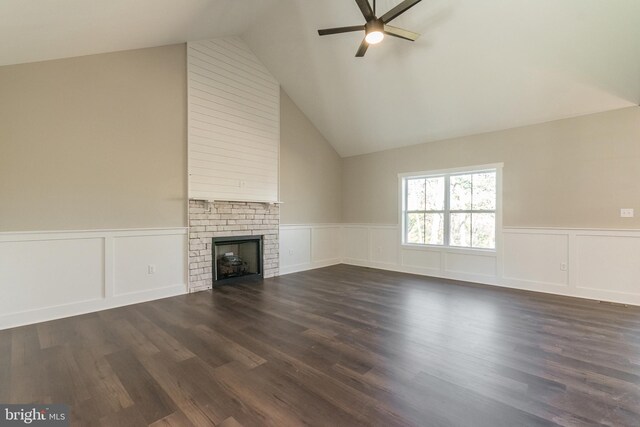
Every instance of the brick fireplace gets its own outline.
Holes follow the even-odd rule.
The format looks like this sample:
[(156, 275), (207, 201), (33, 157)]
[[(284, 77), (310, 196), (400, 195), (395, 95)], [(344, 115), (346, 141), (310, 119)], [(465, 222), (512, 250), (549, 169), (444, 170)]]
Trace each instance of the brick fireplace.
[(229, 202), (219, 201), (211, 202), (200, 200), (189, 200), (189, 291), (194, 292), (211, 288), (213, 284), (213, 238), (252, 235), (263, 235), (263, 259), (262, 263), (263, 273), (265, 278), (273, 277), (279, 275), (279, 205), (275, 204), (251, 202)]

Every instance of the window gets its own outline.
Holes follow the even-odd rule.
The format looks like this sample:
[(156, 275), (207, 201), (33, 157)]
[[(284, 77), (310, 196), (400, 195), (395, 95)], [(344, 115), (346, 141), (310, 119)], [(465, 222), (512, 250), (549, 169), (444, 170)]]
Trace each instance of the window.
[(496, 212), (497, 198), (497, 168), (492, 168), (458, 172), (428, 173), (407, 175), (402, 177), (402, 189), (403, 243), (415, 245), (436, 245), (454, 247), (484, 249), (495, 249)]

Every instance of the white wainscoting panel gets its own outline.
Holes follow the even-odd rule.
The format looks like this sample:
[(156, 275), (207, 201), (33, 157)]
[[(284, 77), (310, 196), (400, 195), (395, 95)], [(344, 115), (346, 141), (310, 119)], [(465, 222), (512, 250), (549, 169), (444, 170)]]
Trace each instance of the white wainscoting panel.
[(407, 271), (419, 274), (439, 273), (442, 265), (442, 257), (441, 252), (433, 250), (423, 249), (417, 249), (402, 248), (401, 253), (401, 266), (406, 267)]
[(504, 251), (504, 280), (526, 282), (530, 284), (543, 284), (553, 286), (568, 286), (568, 272), (561, 269), (563, 264), (568, 266), (569, 252), (569, 236), (565, 231), (549, 232), (540, 231), (538, 232), (526, 231), (508, 230), (503, 233)]
[(280, 274), (286, 274), (342, 263), (342, 244), (341, 229), (340, 225), (326, 224), (316, 224), (312, 225), (280, 225)]
[(314, 263), (334, 264), (342, 262), (342, 239), (340, 227), (331, 226), (319, 227), (313, 227), (311, 231), (311, 258)]
[(484, 252), (470, 253), (446, 251), (444, 264), (445, 272), (453, 275), (474, 277), (477, 276), (496, 277), (497, 271), (496, 261), (497, 257), (495, 253), (491, 252), (483, 253)]
[(282, 275), (290, 272), (306, 270), (311, 268), (311, 227), (295, 226), (290, 227), (284, 226), (280, 226), (280, 271)]
[[(169, 229), (73, 231), (57, 232), (32, 232), (0, 233), (0, 329), (54, 319), (186, 293), (186, 256), (187, 228), (173, 228)], [(156, 265), (156, 273), (148, 275), (148, 265)]]
[(577, 285), (579, 289), (610, 293), (618, 293), (622, 295), (638, 295), (640, 291), (640, 236), (600, 235), (580, 235), (576, 235), (577, 257), (576, 261), (577, 271)]
[(370, 255), (372, 251), (370, 246), (369, 227), (365, 226), (357, 226), (345, 225), (342, 227), (344, 239), (344, 258), (345, 262), (350, 261), (354, 263), (370, 262)]
[(0, 243), (0, 282), (2, 290), (2, 298), (0, 298), (0, 312), (4, 316), (27, 311), (43, 307), (97, 300), (104, 297), (104, 244), (102, 238), (86, 238), (82, 239), (7, 241)]
[[(397, 225), (363, 224), (332, 225), (341, 238), (343, 259), (331, 262), (349, 264), (513, 288), (627, 304), (640, 305), (640, 231), (630, 230), (612, 230), (520, 228), (505, 227), (497, 239), (499, 245), (496, 251), (479, 252), (466, 250), (428, 247), (415, 247), (400, 244), (400, 233)], [(311, 254), (304, 262), (299, 262), (294, 269), (286, 265), (280, 270), (284, 273), (323, 266), (310, 261)], [(327, 248), (331, 246), (328, 235), (321, 246)], [(317, 226), (310, 225), (305, 229), (312, 229)], [(283, 226), (282, 231), (293, 226)], [(339, 243), (337, 237), (333, 247)], [(287, 250), (283, 245), (281, 253)]]
[[(125, 295), (147, 291), (155, 289), (171, 287), (184, 282), (184, 256), (187, 252), (185, 236), (177, 235), (143, 236), (124, 236), (114, 238), (114, 296)], [(155, 269), (155, 273), (149, 275), (148, 266), (152, 265)]]
[(374, 228), (370, 228), (370, 233), (371, 251), (370, 258), (373, 263), (380, 264), (388, 264), (397, 266), (399, 262), (399, 231), (395, 228)]

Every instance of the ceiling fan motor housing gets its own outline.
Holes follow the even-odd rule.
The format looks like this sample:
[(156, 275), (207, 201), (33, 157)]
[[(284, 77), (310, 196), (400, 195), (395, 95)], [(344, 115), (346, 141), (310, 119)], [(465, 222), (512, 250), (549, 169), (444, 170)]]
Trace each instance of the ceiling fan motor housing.
[(365, 33), (368, 34), (375, 31), (382, 32), (384, 31), (384, 24), (380, 19), (377, 19), (370, 21), (365, 24)]

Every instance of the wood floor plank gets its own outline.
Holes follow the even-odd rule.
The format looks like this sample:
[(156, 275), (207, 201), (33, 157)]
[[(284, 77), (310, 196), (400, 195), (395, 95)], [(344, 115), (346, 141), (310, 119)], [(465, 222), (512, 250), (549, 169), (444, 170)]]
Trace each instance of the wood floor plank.
[(168, 356), (176, 361), (180, 361), (188, 359), (195, 356), (190, 350), (178, 342), (178, 341), (156, 324), (152, 322), (145, 316), (137, 310), (131, 310), (127, 312), (129, 320), (158, 348), (161, 349), (163, 354)]
[(227, 418), (229, 414), (216, 412), (215, 409), (207, 404), (212, 399), (208, 392), (201, 389), (197, 384), (185, 380), (178, 363), (168, 358), (168, 356), (159, 355), (152, 357), (148, 357), (140, 360), (141, 363), (149, 373), (169, 396), (180, 409), (180, 414), (172, 416), (172, 419), (185, 417), (193, 424), (197, 426), (204, 425), (214, 425)]
[(76, 320), (72, 318), (67, 318), (54, 321), (45, 322), (37, 324), (36, 326), (41, 349), (44, 349), (60, 345), (64, 345), (77, 339)]
[(77, 378), (77, 373), (71, 370), (71, 365), (74, 361), (68, 358), (64, 351), (64, 347), (55, 346), (44, 349), (42, 353), (44, 377), (40, 378), (40, 380), (46, 388), (47, 398), (47, 403), (62, 402), (67, 402), (72, 405), (77, 405), (78, 403), (90, 398), (89, 394), (85, 387), (80, 383), (74, 383), (74, 378)]
[(11, 387), (12, 365), (11, 359), (12, 355), (12, 330), (0, 330), (0, 402), (11, 402)]
[[(100, 348), (96, 354), (91, 347), (88, 348), (74, 349), (73, 355), (78, 365), (82, 376), (85, 380), (90, 393), (93, 399), (100, 403), (98, 410), (100, 414), (105, 415), (118, 412), (131, 406), (135, 403), (114, 371), (112, 367), (101, 353)], [(68, 402), (56, 402), (59, 403), (70, 403)]]
[(311, 365), (298, 359), (300, 355), (297, 351), (292, 351), (288, 345), (286, 353), (279, 349), (283, 346), (262, 333), (258, 333), (252, 328), (246, 328), (242, 331), (234, 333), (237, 340), (243, 342), (246, 347), (254, 349), (266, 359), (269, 366), (276, 370), (285, 378), (301, 382), (314, 394), (358, 419), (363, 419), (370, 415), (371, 419), (376, 419), (388, 426), (397, 425), (407, 425), (402, 418), (383, 402), (379, 402), (364, 393), (360, 393), (356, 390), (341, 382), (323, 372), (329, 372), (330, 368), (326, 362), (321, 366)]
[(77, 350), (86, 350), (90, 349), (91, 353), (97, 357), (115, 352), (126, 348), (124, 343), (120, 342), (106, 323), (95, 313), (87, 315), (74, 317), (75, 329), (77, 332), (77, 338), (67, 344)]
[(263, 419), (261, 414), (252, 407), (249, 403), (237, 398), (236, 394), (229, 392), (227, 386), (222, 382), (218, 381), (214, 374), (214, 367), (197, 358), (188, 359), (179, 363), (175, 371), (178, 376), (204, 392), (207, 403), (207, 410), (216, 415), (216, 417), (224, 420), (231, 416), (239, 420), (249, 420), (246, 426), (255, 425), (259, 425), (259, 421)]
[(221, 423), (215, 426), (218, 427), (244, 427), (239, 422), (232, 417), (229, 417)]
[(128, 394), (133, 401), (136, 409), (149, 424), (154, 422), (167, 416), (174, 412), (178, 409), (174, 402), (146, 370), (136, 357), (133, 350), (124, 350), (106, 356), (107, 360), (120, 380)]
[(37, 333), (37, 328), (34, 324), (13, 329), (11, 336), (11, 389), (9, 403), (16, 403), (38, 401), (46, 402), (47, 398), (47, 392), (46, 385), (41, 380), (44, 375), (44, 368), (42, 362), (42, 353)]
[(213, 426), (213, 424), (210, 424), (203, 421), (203, 422), (194, 425), (182, 411), (177, 411), (149, 425), (155, 427), (200, 427)]
[(113, 331), (113, 335), (117, 338), (120, 343), (124, 343), (127, 348), (131, 349), (137, 354), (143, 357), (150, 355), (158, 354), (161, 351), (142, 333), (137, 325), (135, 326), (125, 318), (115, 312), (110, 315), (104, 314), (103, 313), (110, 313), (109, 310), (100, 314), (105, 324), (108, 324), (109, 328)]
[(273, 426), (290, 425), (302, 425), (304, 422), (299, 413), (288, 406), (288, 402), (281, 400), (277, 394), (271, 393), (265, 393), (253, 386), (253, 382), (249, 376), (254, 372), (248, 373), (246, 367), (238, 362), (232, 362), (216, 368), (212, 371), (212, 379), (224, 387), (225, 390), (236, 399), (242, 401), (254, 411), (254, 413), (259, 414), (261, 424)]
[(115, 426), (122, 427), (137, 427), (147, 425), (148, 423), (138, 409), (136, 405), (128, 407), (104, 417), (100, 418), (100, 426), (105, 427), (111, 427)]
[(72, 426), (199, 426), (246, 427), (270, 425), (419, 426), (640, 426), (640, 308), (499, 288), (344, 265), (339, 265), (260, 281), (235, 283), (207, 291), (33, 325), (0, 331), (0, 402), (70, 404)]
[(207, 342), (211, 345), (223, 351), (228, 359), (234, 361), (238, 361), (250, 369), (258, 366), (266, 362), (264, 359), (233, 341), (232, 339), (227, 338), (206, 326), (202, 325), (198, 325), (193, 328), (196, 335)]

